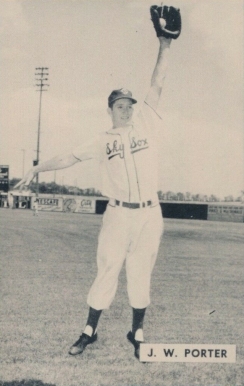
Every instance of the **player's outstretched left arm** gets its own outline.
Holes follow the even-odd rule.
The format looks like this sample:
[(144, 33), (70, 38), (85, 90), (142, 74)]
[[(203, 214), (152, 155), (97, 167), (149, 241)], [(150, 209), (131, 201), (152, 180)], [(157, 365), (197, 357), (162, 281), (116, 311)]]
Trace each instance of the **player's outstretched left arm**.
[(181, 19), (180, 10), (173, 7), (163, 6), (159, 7), (155, 5), (150, 8), (151, 19), (156, 32), (156, 34), (159, 40), (159, 50), (157, 59), (155, 67), (152, 75), (150, 88), (145, 100), (148, 105), (156, 111), (158, 106), (159, 101), (162, 91), (168, 65), (168, 61), (170, 46), (172, 39), (177, 39), (181, 32)]

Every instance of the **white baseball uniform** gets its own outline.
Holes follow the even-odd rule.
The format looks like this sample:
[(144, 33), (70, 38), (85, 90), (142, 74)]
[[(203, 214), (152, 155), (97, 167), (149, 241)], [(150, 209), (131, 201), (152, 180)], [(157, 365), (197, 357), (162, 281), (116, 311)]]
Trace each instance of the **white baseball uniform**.
[(158, 160), (157, 137), (152, 117), (155, 112), (144, 102), (136, 122), (127, 127), (116, 128), (100, 134), (91, 142), (74, 149), (73, 155), (81, 161), (95, 158), (99, 160), (101, 180), (101, 185), (100, 189), (103, 195), (109, 198), (98, 241), (97, 260), (98, 271), (97, 276), (89, 292), (87, 301), (89, 306), (98, 310), (109, 308), (114, 298), (118, 282), (118, 277), (124, 261), (126, 261), (127, 287), (130, 305), (134, 308), (146, 308), (150, 302), (150, 286), (151, 274), (155, 263), (163, 229), (163, 218), (157, 195), (158, 187)]

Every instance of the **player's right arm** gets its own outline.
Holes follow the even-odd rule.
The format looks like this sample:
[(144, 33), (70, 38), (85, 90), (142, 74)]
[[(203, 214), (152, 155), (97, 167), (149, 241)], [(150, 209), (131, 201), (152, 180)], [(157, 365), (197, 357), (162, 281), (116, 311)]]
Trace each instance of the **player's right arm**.
[(69, 154), (65, 154), (59, 155), (32, 168), (31, 168), (19, 183), (15, 185), (14, 189), (18, 188), (21, 189), (25, 186), (28, 186), (30, 183), (38, 173), (43, 172), (62, 169), (67, 168), (71, 166), (80, 161), (80, 160), (76, 158), (73, 154), (74, 153), (67, 153)]
[(19, 183), (15, 185), (14, 189), (18, 188), (22, 189), (26, 186), (28, 186), (33, 179), (38, 173), (43, 172), (56, 170), (63, 169), (70, 167), (79, 162), (85, 161), (97, 157), (98, 153), (99, 141), (99, 136), (95, 136), (92, 140), (81, 145), (75, 148), (71, 152), (59, 155), (47, 161), (43, 162), (29, 170), (27, 174), (24, 177)]

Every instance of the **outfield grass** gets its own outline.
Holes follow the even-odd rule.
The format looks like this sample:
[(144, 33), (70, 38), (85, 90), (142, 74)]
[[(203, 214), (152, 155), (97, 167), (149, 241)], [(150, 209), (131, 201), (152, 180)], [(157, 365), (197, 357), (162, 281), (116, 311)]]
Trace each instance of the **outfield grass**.
[(68, 355), (69, 346), (77, 339), (86, 322), (87, 312), (86, 296), (96, 273), (96, 255), (97, 239), (103, 217), (96, 215), (86, 215), (67, 213), (41, 213), (35, 218), (31, 211), (1, 209), (1, 250), (1, 363), (0, 386), (41, 386), (45, 384), (60, 386), (100, 386), (104, 385), (143, 386), (147, 385), (180, 386), (244, 386), (243, 299), (243, 224), (171, 219), (165, 219), (165, 230), (152, 280), (152, 303), (147, 311), (144, 330), (146, 340), (151, 343), (168, 343), (237, 344), (237, 360), (236, 364), (184, 363), (140, 363), (133, 357), (133, 349), (126, 339), (126, 335), (131, 325), (131, 311), (127, 300), (125, 271), (121, 272), (118, 290), (110, 310), (105, 310), (100, 319), (97, 342), (86, 350), (82, 356), (72, 357)]

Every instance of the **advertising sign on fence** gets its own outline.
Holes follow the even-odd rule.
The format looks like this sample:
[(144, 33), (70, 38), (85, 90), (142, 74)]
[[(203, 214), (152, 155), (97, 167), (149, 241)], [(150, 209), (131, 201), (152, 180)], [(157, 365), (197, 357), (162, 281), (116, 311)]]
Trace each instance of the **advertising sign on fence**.
[(85, 197), (78, 197), (80, 198), (74, 197), (76, 198), (64, 198), (63, 209), (65, 212), (82, 213), (95, 213), (96, 206), (96, 202), (95, 198)]
[(34, 207), (34, 203), (37, 199), (38, 203), (38, 210), (43, 211), (63, 211), (63, 198), (50, 198), (52, 197), (47, 198), (43, 198), (37, 197), (39, 198), (33, 197), (32, 196), (31, 205), (32, 210)]
[(239, 222), (243, 222), (244, 216), (244, 206), (242, 205), (219, 205), (215, 204), (217, 205), (208, 205), (208, 220), (217, 221), (224, 221)]

